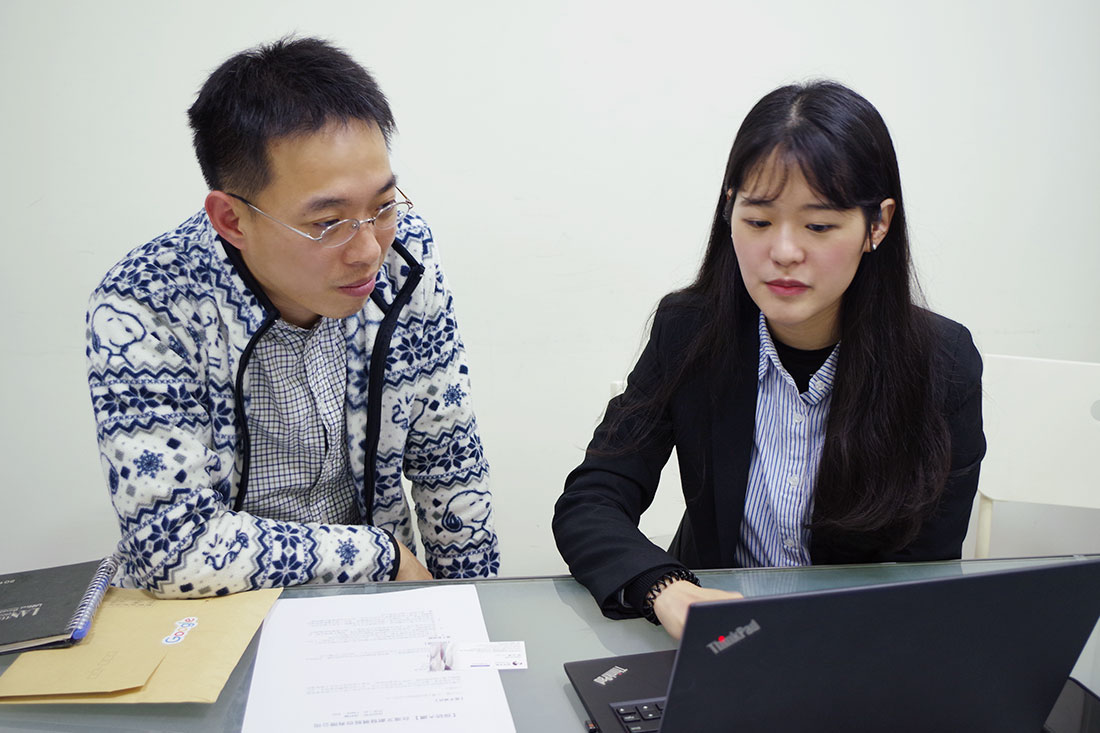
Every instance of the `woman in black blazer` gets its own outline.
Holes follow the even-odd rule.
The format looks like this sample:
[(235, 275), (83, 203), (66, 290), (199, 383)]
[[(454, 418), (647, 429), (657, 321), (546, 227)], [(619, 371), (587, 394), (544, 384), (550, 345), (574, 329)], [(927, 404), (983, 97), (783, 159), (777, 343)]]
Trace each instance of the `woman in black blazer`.
[[(690, 568), (933, 560), (960, 557), (985, 446), (981, 420), (981, 360), (966, 327), (921, 308), (915, 301), (901, 185), (892, 141), (880, 114), (863, 97), (835, 82), (778, 88), (759, 101), (743, 122), (732, 147), (702, 268), (692, 286), (666, 297), (657, 308), (649, 341), (621, 396), (612, 400), (581, 465), (571, 473), (555, 509), (553, 528), (560, 553), (610, 618), (644, 615), (678, 637), (690, 602), (730, 597), (729, 593), (700, 587)], [(675, 446), (687, 509), (668, 552), (652, 544), (638, 531), (638, 519), (653, 500), (660, 473)]]

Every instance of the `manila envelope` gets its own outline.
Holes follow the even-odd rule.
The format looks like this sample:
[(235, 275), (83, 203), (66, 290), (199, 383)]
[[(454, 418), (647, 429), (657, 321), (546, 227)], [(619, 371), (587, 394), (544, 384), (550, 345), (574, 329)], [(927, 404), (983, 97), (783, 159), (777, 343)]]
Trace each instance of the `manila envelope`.
[(0, 703), (214, 703), (233, 669), (282, 589), (243, 592), (215, 598), (162, 600), (140, 590), (109, 588), (84, 640), (70, 648), (24, 651), (0, 677)]

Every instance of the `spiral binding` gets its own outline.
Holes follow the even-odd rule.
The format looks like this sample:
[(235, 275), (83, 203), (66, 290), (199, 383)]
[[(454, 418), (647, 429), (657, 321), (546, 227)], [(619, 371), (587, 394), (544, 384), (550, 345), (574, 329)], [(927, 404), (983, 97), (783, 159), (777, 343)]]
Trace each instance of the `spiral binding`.
[(90, 628), (92, 619), (105, 594), (110, 581), (114, 575), (117, 568), (117, 559), (113, 556), (108, 556), (100, 564), (88, 588), (76, 610), (68, 628), (72, 641), (78, 641), (84, 638)]

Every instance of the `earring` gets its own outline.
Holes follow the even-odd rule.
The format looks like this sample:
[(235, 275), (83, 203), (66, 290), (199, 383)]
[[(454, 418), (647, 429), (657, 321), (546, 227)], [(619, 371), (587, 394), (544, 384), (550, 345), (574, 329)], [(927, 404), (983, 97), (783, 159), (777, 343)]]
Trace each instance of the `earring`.
[(872, 251), (876, 251), (879, 245), (879, 244), (873, 242), (872, 245)]

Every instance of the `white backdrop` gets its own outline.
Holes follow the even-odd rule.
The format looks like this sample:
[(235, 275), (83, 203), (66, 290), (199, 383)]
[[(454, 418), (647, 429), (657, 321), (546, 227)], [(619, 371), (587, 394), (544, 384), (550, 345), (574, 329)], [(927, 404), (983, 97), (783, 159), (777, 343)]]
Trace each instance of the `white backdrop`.
[[(613, 381), (624, 377), (641, 346), (647, 319), (661, 294), (687, 283), (698, 265), (729, 145), (744, 114), (763, 93), (790, 81), (828, 75), (871, 98), (889, 123), (898, 148), (917, 261), (931, 306), (970, 327), (983, 351), (1100, 362), (1100, 238), (1094, 221), (1100, 199), (1100, 5), (1093, 0), (1031, 2), (620, 2), (209, 2), (168, 3), (7, 0), (0, 6), (0, 214), (6, 245), (0, 287), (8, 334), (0, 341), (0, 572), (80, 560), (109, 552), (118, 534), (100, 473), (84, 373), (84, 312), (87, 295), (106, 269), (126, 252), (199, 209), (205, 189), (191, 150), (185, 112), (206, 75), (230, 54), (290, 32), (330, 37), (373, 71), (392, 101), (399, 127), (393, 161), (405, 189), (432, 225), (446, 264), (471, 362), (474, 396), (491, 464), (506, 575), (562, 571), (549, 529), (552, 506), (567, 472), (578, 462)], [(1051, 515), (1048, 531), (1075, 548), (1095, 538), (1096, 519)], [(669, 516), (656, 516), (655, 529), (674, 524)]]

